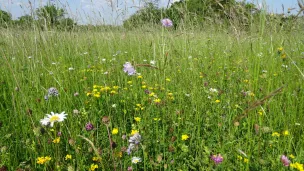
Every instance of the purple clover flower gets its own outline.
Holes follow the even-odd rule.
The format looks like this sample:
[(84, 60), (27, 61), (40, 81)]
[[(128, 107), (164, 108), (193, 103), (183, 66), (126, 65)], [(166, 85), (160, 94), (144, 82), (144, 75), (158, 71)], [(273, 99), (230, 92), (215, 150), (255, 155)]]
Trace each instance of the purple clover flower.
[(290, 161), (287, 156), (283, 155), (281, 157), (281, 162), (282, 162), (284, 166), (288, 167), (290, 163)]
[(128, 73), (128, 75), (135, 75), (136, 74), (136, 70), (134, 68), (131, 64), (130, 62), (126, 62), (123, 66), (124, 67), (123, 70), (125, 73)]
[(89, 122), (89, 123), (86, 124), (85, 127), (87, 131), (90, 131), (94, 129), (94, 128), (93, 124)]
[(220, 164), (223, 160), (223, 156), (222, 158), (221, 154), (217, 154), (219, 155), (212, 155), (211, 158), (214, 162), (216, 164)]
[(172, 27), (173, 25), (172, 19), (171, 21), (169, 18), (165, 18), (161, 20), (162, 25), (165, 27)]

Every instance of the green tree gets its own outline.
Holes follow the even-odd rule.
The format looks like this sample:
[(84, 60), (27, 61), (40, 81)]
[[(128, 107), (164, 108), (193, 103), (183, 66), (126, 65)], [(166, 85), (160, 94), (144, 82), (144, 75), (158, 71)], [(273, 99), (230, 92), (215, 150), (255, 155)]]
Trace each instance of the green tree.
[(12, 21), (12, 17), (10, 13), (6, 12), (7, 11), (0, 10), (0, 26), (8, 27), (6, 26)]
[(57, 28), (63, 30), (69, 31), (73, 30), (73, 29), (77, 24), (78, 23), (74, 22), (74, 20), (70, 18), (65, 18), (60, 20), (60, 26), (59, 24)]
[(34, 19), (32, 16), (28, 15), (24, 15), (24, 16), (19, 17), (17, 22), (18, 22), (19, 25), (24, 26), (29, 26), (33, 23)]
[(61, 8), (56, 7), (54, 4), (50, 4), (52, 5), (47, 5), (36, 10), (36, 13), (41, 24), (45, 27), (49, 27), (53, 28), (61, 23), (59, 21), (64, 18), (65, 12), (65, 10)]
[(123, 26), (127, 28), (140, 27), (144, 25), (151, 24), (155, 24), (160, 22), (162, 14), (162, 11), (156, 7), (154, 3), (150, 2), (151, 3), (147, 3), (143, 9), (141, 9), (138, 11), (133, 15), (131, 17), (124, 21)]

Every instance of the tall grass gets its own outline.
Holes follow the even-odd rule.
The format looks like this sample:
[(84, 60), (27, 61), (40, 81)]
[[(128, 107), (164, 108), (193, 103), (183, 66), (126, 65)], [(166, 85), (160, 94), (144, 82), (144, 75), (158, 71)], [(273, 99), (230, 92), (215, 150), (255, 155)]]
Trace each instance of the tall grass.
[[(143, 29), (108, 31), (94, 31), (70, 32), (17, 30), (10, 28), (1, 30), (0, 76), (0, 135), (0, 166), (9, 170), (93, 170), (97, 165), (99, 170), (126, 170), (130, 167), (137, 170), (286, 170), (280, 160), (281, 155), (286, 155), (292, 163), (304, 163), (303, 142), (303, 127), (304, 121), (302, 115), (304, 111), (303, 76), (303, 35), (301, 30), (294, 32), (272, 32), (261, 24), (264, 33), (246, 32), (235, 33), (222, 29), (218, 31), (207, 29), (203, 31), (185, 28), (181, 30), (152, 28), (147, 31)], [(66, 120), (51, 127), (41, 125), (40, 120), (52, 111), (58, 113), (65, 111), (68, 115)], [(126, 151), (132, 131), (137, 130), (142, 138), (139, 143), (129, 156)], [(138, 74), (131, 77), (123, 72), (123, 64), (128, 61), (132, 63)], [(59, 95), (44, 99), (50, 86), (58, 89)], [(224, 161), (216, 166), (210, 157), (221, 153)], [(41, 164), (37, 163), (39, 157), (51, 156), (51, 160)], [(131, 159), (136, 156), (141, 158), (142, 162), (134, 164)], [(90, 122), (95, 128), (88, 131), (85, 126)], [(156, 61), (155, 67), (150, 64), (151, 59)], [(112, 132), (114, 128), (118, 128), (118, 133)], [(282, 86), (281, 91), (273, 92)], [(53, 141), (60, 137), (59, 143)], [(66, 155), (72, 155), (70, 160)], [(99, 91), (100, 97), (95, 96)]]

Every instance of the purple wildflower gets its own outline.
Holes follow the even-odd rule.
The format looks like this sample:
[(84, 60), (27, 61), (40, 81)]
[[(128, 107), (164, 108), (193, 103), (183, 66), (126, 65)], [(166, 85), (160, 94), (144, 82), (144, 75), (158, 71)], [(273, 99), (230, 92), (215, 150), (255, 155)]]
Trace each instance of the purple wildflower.
[(52, 87), (48, 89), (48, 94), (49, 98), (51, 96), (58, 96), (59, 94), (58, 90), (54, 87)]
[(223, 156), (222, 158), (221, 154), (217, 154), (219, 155), (212, 155), (211, 158), (214, 162), (216, 164), (220, 164), (223, 160)]
[(282, 162), (284, 166), (288, 167), (290, 163), (290, 161), (287, 156), (283, 155), (281, 157), (281, 162)]
[(126, 62), (123, 66), (124, 66), (123, 71), (126, 73), (128, 73), (128, 75), (135, 75), (136, 74), (136, 70), (134, 68), (131, 64), (130, 62)]
[(87, 123), (85, 127), (87, 131), (89, 131), (93, 130), (94, 127), (92, 123), (88, 122), (90, 123)]
[(173, 25), (172, 19), (171, 21), (169, 18), (164, 18), (166, 19), (162, 19), (161, 22), (164, 27), (172, 27)]
[(129, 143), (130, 143), (127, 150), (126, 151), (128, 154), (129, 155), (131, 154), (132, 150), (136, 148), (138, 144), (140, 144), (141, 139), (141, 135), (138, 133), (135, 134), (129, 138)]
[(141, 135), (139, 133), (135, 133), (131, 138), (130, 136), (129, 143), (131, 143), (137, 145), (140, 143), (141, 139)]

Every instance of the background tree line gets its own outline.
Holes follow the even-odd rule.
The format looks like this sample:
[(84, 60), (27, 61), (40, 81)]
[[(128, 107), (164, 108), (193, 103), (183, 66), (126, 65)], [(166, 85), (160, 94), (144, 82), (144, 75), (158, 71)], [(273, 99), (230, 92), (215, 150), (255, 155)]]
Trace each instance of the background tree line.
[(12, 20), (12, 17), (10, 13), (0, 9), (0, 27), (2, 27), (6, 28), (9, 26), (17, 27), (22, 28), (30, 28), (35, 26), (36, 27), (37, 26), (43, 30), (57, 29), (64, 30), (72, 30), (77, 24), (74, 20), (68, 17), (64, 17), (66, 13), (64, 9), (57, 7), (53, 4), (49, 4), (47, 5), (42, 7), (35, 10), (35, 11), (36, 12), (31, 15), (27, 15), (29, 14), (20, 17), (16, 20)]
[(242, 30), (252, 28), (251, 26), (258, 26), (262, 22), (274, 25), (280, 29), (293, 27), (295, 23), (294, 21), (300, 18), (302, 22), (303, 17), (299, 17), (299, 15), (303, 10), (303, 2), (300, 0), (298, 2), (300, 10), (297, 16), (290, 12), (296, 9), (288, 9), (288, 14), (273, 14), (269, 13), (260, 7), (258, 7), (254, 4), (246, 1), (226, 0), (180, 0), (180, 1), (173, 3), (169, 6), (168, 2), (168, 8), (158, 8), (157, 3), (149, 2), (145, 4), (144, 8), (140, 9), (133, 15), (126, 20), (125, 20), (123, 24), (125, 28), (130, 28), (143, 27), (151, 25), (159, 25), (160, 20), (163, 18), (169, 18), (173, 20), (174, 28), (182, 27), (183, 28), (193, 27), (202, 28), (210, 26), (223, 27), (225, 28), (230, 27), (237, 28)]
[[(169, 0), (167, 8), (158, 8), (157, 1), (148, 1), (142, 8), (123, 22), (123, 27), (129, 29), (143, 27), (149, 27), (152, 25), (159, 25), (162, 18), (170, 18), (174, 23), (174, 28), (183, 27), (192, 27), (203, 28), (204, 26), (231, 27), (245, 29), (250, 27), (248, 26), (257, 25), (262, 20), (268, 22), (277, 23), (278, 27), (286, 25), (287, 29), (297, 19), (299, 15), (304, 9), (301, 2), (299, 1), (300, 12), (296, 15), (290, 14), (286, 16), (282, 14), (271, 14), (264, 12), (266, 14), (262, 16), (263, 10), (257, 8), (255, 4), (244, 1), (228, 0), (181, 0), (170, 5), (169, 6), (171, 0)], [(56, 6), (53, 4), (49, 4), (37, 9), (30, 15), (25, 15), (20, 17), (16, 20), (12, 20), (11, 14), (0, 9), (0, 27), (6, 27), (10, 26), (22, 28), (29, 28), (37, 26), (43, 30), (57, 29), (62, 30), (83, 30), (102, 27), (112, 29), (116, 26), (99, 26), (85, 25), (77, 26), (77, 23), (73, 19), (66, 17), (66, 13), (64, 9)], [(287, 10), (289, 12), (294, 9)]]

